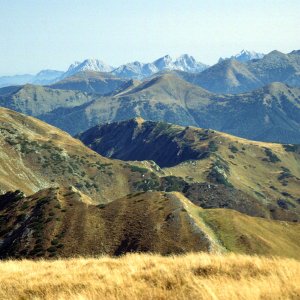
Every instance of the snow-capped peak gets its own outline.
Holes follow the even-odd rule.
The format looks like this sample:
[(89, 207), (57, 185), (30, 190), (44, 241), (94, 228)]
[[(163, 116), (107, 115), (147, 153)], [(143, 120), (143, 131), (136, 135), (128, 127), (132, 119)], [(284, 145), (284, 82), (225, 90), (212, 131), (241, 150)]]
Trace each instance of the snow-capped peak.
[(175, 69), (188, 72), (200, 72), (207, 68), (208, 66), (199, 62), (196, 61), (194, 57), (187, 54), (183, 54), (176, 59), (174, 63), (175, 67)]
[(133, 62), (123, 65), (112, 71), (113, 74), (120, 77), (140, 79), (150, 76), (156, 73), (161, 71), (172, 70), (177, 70), (189, 72), (200, 72), (207, 68), (208, 66), (196, 61), (195, 58), (187, 54), (184, 54), (180, 56), (174, 61), (170, 55), (166, 55), (156, 60), (151, 63), (142, 63), (137, 61)]
[(74, 63), (70, 65), (67, 71), (67, 72), (72, 70), (76, 68), (77, 66), (81, 64), (81, 62), (77, 61), (74, 62)]
[(172, 59), (169, 55), (166, 55), (154, 61), (153, 64), (154, 65), (160, 70), (172, 70), (176, 67), (175, 66)]
[(106, 72), (110, 72), (114, 69), (113, 68), (102, 61), (97, 59), (87, 59), (82, 62), (78, 62), (78, 61), (74, 63), (69, 67), (67, 72), (62, 76), (63, 78), (71, 76), (79, 72), (83, 71), (87, 71)]
[(262, 59), (265, 55), (266, 54), (255, 52), (256, 51), (252, 51), (244, 50), (243, 48), (243, 50), (239, 52), (239, 53), (227, 58), (221, 58), (220, 57), (219, 62), (224, 60), (231, 59), (235, 59), (240, 62), (246, 62), (253, 59)]

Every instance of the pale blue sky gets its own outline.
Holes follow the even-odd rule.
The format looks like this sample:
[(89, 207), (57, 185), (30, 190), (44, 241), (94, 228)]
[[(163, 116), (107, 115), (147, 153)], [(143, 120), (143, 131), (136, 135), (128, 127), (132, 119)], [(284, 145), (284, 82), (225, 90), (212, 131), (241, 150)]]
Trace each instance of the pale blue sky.
[(300, 0), (243, 0), (213, 0), (209, 1), (195, 0), (97, 0), (0, 0), (0, 75), (20, 73), (33, 73), (46, 68), (65, 70), (73, 61), (88, 58), (99, 58), (114, 66), (135, 60), (147, 62), (167, 54), (175, 57), (183, 53), (188, 53), (204, 63), (214, 64), (220, 56), (228, 56), (245, 49), (268, 53), (274, 49), (284, 52), (300, 49)]

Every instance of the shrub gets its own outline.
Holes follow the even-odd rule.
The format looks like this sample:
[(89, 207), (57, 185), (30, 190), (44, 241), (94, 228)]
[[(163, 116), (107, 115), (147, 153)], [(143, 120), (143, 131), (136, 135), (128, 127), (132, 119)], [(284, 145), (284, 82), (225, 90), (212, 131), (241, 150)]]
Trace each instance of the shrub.
[(265, 152), (265, 153), (267, 156), (269, 160), (269, 162), (275, 163), (281, 161), (276, 154), (273, 153), (271, 149), (267, 148), (264, 148)]
[(293, 177), (293, 176), (290, 172), (284, 171), (283, 172), (282, 171), (278, 177), (279, 182), (280, 181), (285, 179)]
[(51, 245), (57, 245), (59, 242), (59, 240), (57, 239), (55, 239), (51, 241)]
[(237, 147), (233, 145), (230, 145), (229, 148), (230, 149), (232, 153), (237, 153), (239, 151)]
[(21, 209), (22, 210), (27, 210), (25, 209), (29, 208), (29, 204), (26, 202), (22, 204)]
[(148, 172), (148, 169), (133, 165), (131, 166), (130, 167), (131, 171), (134, 172), (138, 172), (143, 174)]
[(283, 146), (286, 152), (295, 152), (300, 149), (300, 145), (290, 144), (284, 144)]
[(282, 208), (287, 210), (288, 209), (288, 205), (286, 201), (282, 199), (279, 199), (277, 202), (278, 206)]
[(51, 246), (46, 250), (49, 252), (53, 252), (51, 253), (56, 252), (57, 249), (55, 248), (57, 247)]
[(210, 152), (216, 152), (218, 149), (218, 147), (215, 141), (210, 141), (208, 145), (208, 148)]

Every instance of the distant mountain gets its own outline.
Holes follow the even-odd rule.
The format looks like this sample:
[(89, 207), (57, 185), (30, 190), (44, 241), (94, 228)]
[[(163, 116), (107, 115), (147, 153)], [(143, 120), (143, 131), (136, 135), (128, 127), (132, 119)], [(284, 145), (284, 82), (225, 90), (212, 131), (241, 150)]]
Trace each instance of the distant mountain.
[(28, 74), (22, 75), (6, 76), (0, 77), (0, 88), (3, 87), (11, 86), (16, 85), (22, 85), (30, 83), (34, 84), (38, 84), (42, 85), (46, 84), (50, 84), (57, 80), (64, 72), (60, 71), (52, 70), (43, 70), (41, 71), (35, 75)]
[(51, 111), (59, 107), (72, 107), (80, 105), (88, 102), (92, 100), (90, 96), (85, 93), (77, 91), (73, 91), (57, 90), (41, 86), (27, 84), (23, 86), (6, 87), (0, 89), (0, 106), (4, 107), (33, 116), (37, 116)]
[(282, 82), (296, 87), (300, 87), (300, 51), (294, 51), (288, 54), (285, 54), (278, 51), (273, 51), (259, 59), (250, 60), (244, 63), (238, 61), (234, 58), (221, 61), (217, 64), (209, 68), (198, 74), (189, 74), (185, 76), (185, 80), (198, 85), (210, 91), (217, 93), (239, 93), (251, 91), (251, 90), (262, 87), (273, 82)]
[(112, 73), (116, 76), (123, 78), (141, 79), (145, 77), (151, 76), (153, 74), (158, 72), (159, 71), (157, 67), (154, 64), (150, 63), (146, 64), (136, 61), (135, 62), (129, 63), (125, 65), (123, 65), (114, 70), (113, 71)]
[(0, 77), (0, 87), (4, 87), (16, 85), (22, 85), (30, 82), (34, 79), (34, 75), (29, 74), (26, 74), (22, 75), (4, 76)]
[(113, 71), (112, 73), (120, 77), (139, 79), (143, 79), (161, 71), (176, 70), (194, 73), (201, 72), (209, 66), (196, 61), (192, 56), (185, 54), (174, 60), (168, 55), (160, 58), (151, 63), (142, 63), (137, 61), (135, 62), (126, 64), (121, 66)]
[[(221, 58), (218, 63), (210, 67), (200, 62), (197, 62), (194, 57), (184, 54), (175, 59), (167, 55), (148, 63), (144, 63), (137, 61), (125, 64), (115, 68), (98, 59), (87, 59), (82, 62), (76, 62), (70, 66), (66, 72), (51, 70), (44, 70), (35, 75), (25, 74), (26, 75), (6, 76), (0, 77), (0, 87), (19, 85), (28, 83), (46, 85), (51, 85), (80, 73), (85, 73), (100, 72), (105, 79), (113, 76), (124, 79), (133, 79), (142, 80), (164, 73), (172, 72), (188, 82), (198, 85), (214, 93), (230, 93), (234, 94), (248, 92), (266, 85), (273, 82), (282, 82), (296, 87), (300, 87), (300, 50), (291, 51), (291, 53), (285, 54), (275, 50), (266, 55), (252, 51), (243, 50), (239, 53), (226, 59)], [(82, 83), (83, 90), (91, 92), (95, 89), (92, 83)], [(96, 88), (97, 93), (105, 93)], [(108, 86), (109, 92), (113, 91)]]
[(86, 130), (94, 125), (129, 119), (139, 116), (147, 120), (164, 121), (186, 126), (191, 125), (206, 128), (211, 128), (254, 140), (289, 143), (300, 143), (300, 89), (290, 87), (281, 83), (274, 83), (248, 93), (233, 95), (220, 95), (211, 93), (199, 87), (189, 83), (172, 74), (166, 74), (154, 78), (137, 85), (133, 85), (128, 89), (108, 97), (96, 98), (87, 104), (73, 108), (62, 108), (40, 116), (44, 120), (73, 134)]
[(86, 71), (105, 72), (111, 72), (113, 69), (113, 67), (108, 65), (102, 61), (97, 59), (87, 59), (82, 62), (76, 62), (70, 66), (66, 72), (61, 76), (61, 79), (72, 76), (73, 75), (80, 72)]
[(199, 87), (193, 85), (175, 76), (165, 74), (143, 82), (137, 85), (133, 84), (130, 88), (126, 87), (124, 91), (120, 90), (118, 94), (108, 97), (95, 98), (91, 103), (72, 109), (67, 108), (63, 109), (58, 109), (54, 111), (40, 116), (45, 121), (73, 134), (83, 131), (99, 123), (104, 123), (121, 120), (125, 120), (139, 116), (149, 120), (163, 120), (174, 123), (186, 125), (198, 125), (187, 108), (186, 103), (187, 99), (191, 99), (199, 103), (206, 102), (206, 98), (209, 93)]
[(273, 51), (268, 54), (262, 59), (257, 61), (251, 61), (246, 64), (248, 68), (259, 80), (265, 84), (268, 84), (272, 82), (281, 82), (295, 86), (300, 87), (300, 51), (294, 51), (288, 54), (285, 54), (278, 51)]
[(54, 82), (60, 78), (64, 72), (55, 70), (43, 70), (41, 71), (35, 75), (35, 76), (31, 81), (30, 83), (43, 85), (50, 84)]
[(197, 62), (194, 57), (187, 54), (183, 54), (175, 60), (173, 70), (177, 70), (186, 72), (197, 73), (201, 72), (207, 68), (209, 67), (209, 66), (200, 62)]
[(49, 86), (55, 89), (72, 90), (76, 90), (89, 93), (96, 94), (100, 94), (102, 95), (110, 93), (122, 87), (129, 80), (125, 79), (119, 78), (115, 76), (110, 73), (105, 73), (93, 71), (81, 71), (71, 76), (61, 80)]
[(254, 51), (242, 50), (241, 52), (228, 58), (220, 58), (219, 61), (220, 62), (224, 60), (230, 59), (234, 59), (240, 62), (246, 62), (255, 59), (260, 59), (264, 57), (266, 55), (262, 53), (258, 53)]
[(261, 86), (262, 86), (262, 82), (251, 72), (245, 64), (238, 61), (234, 59), (227, 59), (229, 60), (224, 60), (203, 71), (202, 73), (194, 75), (189, 75), (184, 78), (192, 83), (204, 88), (215, 93), (234, 94), (241, 93), (247, 91), (253, 90)]
[(175, 68), (175, 67), (174, 63), (172, 59), (169, 55), (165, 55), (165, 56), (158, 59), (153, 62), (153, 63), (157, 68), (159, 71), (164, 70), (171, 70)]

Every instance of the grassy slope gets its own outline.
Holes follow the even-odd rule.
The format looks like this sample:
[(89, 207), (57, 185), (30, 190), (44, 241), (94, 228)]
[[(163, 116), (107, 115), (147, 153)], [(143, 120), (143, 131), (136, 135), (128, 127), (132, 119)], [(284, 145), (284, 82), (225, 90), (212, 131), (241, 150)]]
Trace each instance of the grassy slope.
[[(257, 142), (236, 137), (223, 133), (215, 132), (214, 136), (210, 137), (210, 141), (214, 142), (218, 149), (209, 159), (184, 162), (174, 167), (162, 169), (167, 173), (185, 178), (187, 180), (198, 181), (202, 182), (207, 180), (207, 175), (212, 165), (217, 161), (225, 161), (229, 168), (229, 172), (227, 172), (228, 180), (235, 188), (241, 190), (254, 197), (260, 202), (269, 205), (272, 210), (280, 198), (288, 202), (288, 208), (294, 210), (299, 214), (299, 205), (300, 191), (299, 187), (300, 177), (300, 156), (298, 152), (289, 152), (280, 144)], [(192, 143), (193, 148), (201, 147), (209, 141), (200, 143), (195, 133), (202, 131), (196, 128), (191, 128), (189, 133)], [(266, 148), (270, 150), (272, 154), (276, 155), (280, 161), (270, 161), (270, 157), (266, 154)], [(290, 176), (283, 179), (279, 179), (284, 172)], [(284, 215), (284, 210), (280, 212)]]
[(237, 255), (224, 256), (192, 253), (185, 256), (165, 257), (153, 255), (130, 254), (117, 259), (107, 257), (95, 258), (74, 258), (66, 260), (42, 261), (4, 261), (0, 263), (1, 272), (0, 277), (1, 286), (0, 293), (1, 299), (70, 299), (153, 299), (229, 299), (233, 300), (250, 299), (300, 299), (300, 262), (290, 259), (269, 258)]
[(12, 90), (12, 93), (2, 96), (0, 94), (0, 105), (29, 115), (35, 116), (49, 112), (59, 107), (73, 107), (87, 103), (91, 101), (91, 97), (86, 93), (78, 91), (64, 90), (57, 90), (37, 85), (25, 84), (27, 85), (22, 86), (17, 90)]
[(117, 89), (121, 87), (129, 80), (116, 77), (109, 73), (105, 73), (92, 71), (84, 71), (75, 74), (72, 76), (66, 78), (51, 85), (51, 88), (57, 89), (74, 90), (78, 90), (84, 92), (102, 94), (106, 94), (112, 92)]
[(300, 224), (282, 221), (267, 220), (263, 218), (251, 217), (233, 210), (227, 209), (204, 209), (197, 207), (180, 194), (176, 193), (177, 197), (181, 198), (188, 212), (202, 229), (213, 239), (220, 252), (232, 251), (237, 253), (252, 254), (285, 256), (299, 259), (300, 247)]
[(68, 134), (60, 130), (34, 118), (25, 116), (1, 107), (0, 112), (0, 145), (1, 149), (0, 156), (0, 192), (19, 189), (29, 195), (41, 189), (59, 185), (72, 185), (92, 197), (98, 203), (111, 201), (129, 193), (134, 190), (132, 186), (135, 181), (142, 179), (142, 175), (137, 172), (133, 172), (120, 161), (107, 159), (99, 155), (86, 147), (78, 140), (73, 138)]
[(73, 188), (65, 188), (55, 189), (51, 188), (23, 199), (10, 202), (0, 210), (0, 217), (2, 221), (0, 228), (0, 237), (2, 241), (0, 248), (0, 255), (4, 258), (9, 256), (34, 258), (39, 257), (68, 257), (76, 255), (86, 256), (103, 254), (120, 255), (129, 252), (151, 252), (165, 254), (176, 254), (194, 251), (202, 251), (214, 253), (223, 253), (229, 251), (238, 253), (272, 255), (291, 257), (300, 259), (300, 224), (283, 222), (250, 217), (229, 209), (203, 209), (193, 204), (180, 193), (151, 192), (132, 194), (102, 206), (95, 206), (90, 198)]
[(141, 193), (116, 200), (104, 206), (91, 205), (91, 199), (73, 188), (65, 188), (55, 189), (51, 188), (41, 191), (25, 199), (9, 202), (0, 212), (0, 218), (4, 221), (0, 227), (0, 238), (4, 241), (0, 247), (0, 253), (1, 257), (11, 256), (16, 257), (44, 257), (103, 254), (118, 255), (128, 252), (157, 252), (162, 254), (179, 253), (194, 251), (212, 251), (211, 240), (200, 228), (195, 225), (193, 219), (184, 208), (181, 200), (169, 193), (153, 192)]
[[(220, 132), (192, 127), (184, 127), (162, 122), (151, 122), (138, 118), (129, 121), (117, 122), (92, 128), (79, 136), (84, 143), (96, 151), (104, 155), (111, 155), (115, 158), (128, 160), (153, 160), (163, 168), (161, 174), (181, 177), (190, 184), (209, 182), (226, 183), (232, 184), (235, 189), (242, 191), (260, 205), (261, 214), (251, 214), (293, 221), (299, 219), (300, 209), (299, 201), (300, 197), (300, 151), (295, 146), (295, 151), (287, 151), (285, 146), (280, 144), (251, 141)], [(195, 200), (202, 197), (201, 193), (188, 192), (187, 195)], [(278, 206), (278, 200), (286, 204), (283, 208)], [(212, 170), (217, 170), (220, 176), (212, 175)]]

